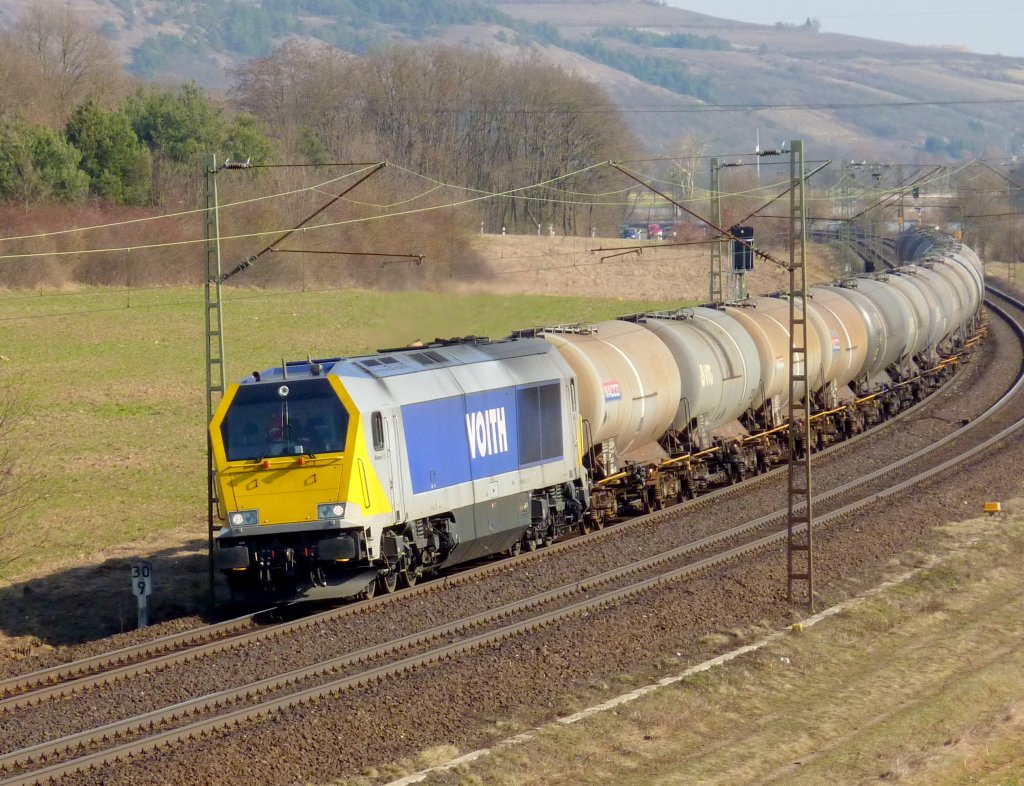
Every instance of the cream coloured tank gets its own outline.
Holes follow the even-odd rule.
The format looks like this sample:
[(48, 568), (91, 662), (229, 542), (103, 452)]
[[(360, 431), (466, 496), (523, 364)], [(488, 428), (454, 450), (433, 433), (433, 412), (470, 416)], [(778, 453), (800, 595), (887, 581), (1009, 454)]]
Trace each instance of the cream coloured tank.
[(632, 322), (612, 320), (598, 323), (592, 333), (546, 332), (542, 336), (555, 346), (576, 374), (581, 416), (589, 423), (590, 438), (595, 445), (614, 438), (619, 460), (643, 460), (664, 454), (656, 442), (669, 428), (679, 407), (681, 386), (677, 366), (669, 349), (654, 333)]
[[(750, 301), (750, 307), (727, 307), (724, 311), (741, 323), (754, 341), (760, 359), (761, 371), (761, 381), (751, 406), (758, 407), (771, 398), (782, 404), (788, 402), (790, 340), (789, 333), (789, 301), (781, 298), (759, 297)], [(805, 372), (813, 387), (822, 377), (822, 345), (825, 339), (814, 330), (814, 321), (808, 319), (807, 367)], [(803, 396), (802, 390), (797, 394)]]
[(830, 329), (831, 353), (830, 374), (840, 388), (846, 386), (858, 376), (865, 365), (868, 349), (868, 331), (862, 312), (849, 300), (826, 286), (812, 286), (809, 291), (809, 296), (812, 306), (824, 313)]
[(917, 346), (920, 330), (920, 325), (917, 314), (911, 302), (899, 289), (872, 277), (865, 276), (856, 278), (858, 291), (873, 302), (881, 315), (886, 335), (886, 351), (882, 364), (883, 368), (903, 362), (913, 354)]
[(667, 345), (676, 363), (681, 384), (681, 397), (673, 425), (678, 430), (686, 428), (691, 420), (700, 417), (707, 418), (708, 429), (715, 429), (738, 418), (750, 405), (758, 389), (760, 377), (760, 360), (755, 343), (739, 321), (723, 311), (703, 306), (681, 311), (677, 319), (649, 317), (640, 322)]

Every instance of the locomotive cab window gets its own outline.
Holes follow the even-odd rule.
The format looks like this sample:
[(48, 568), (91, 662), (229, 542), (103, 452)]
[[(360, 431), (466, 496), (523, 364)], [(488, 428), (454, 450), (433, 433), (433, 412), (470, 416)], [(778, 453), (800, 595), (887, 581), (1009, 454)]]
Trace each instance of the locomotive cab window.
[(221, 425), (221, 432), (228, 461), (258, 461), (270, 457), (311, 455), (344, 451), (349, 416), (327, 379), (290, 380), (240, 386)]

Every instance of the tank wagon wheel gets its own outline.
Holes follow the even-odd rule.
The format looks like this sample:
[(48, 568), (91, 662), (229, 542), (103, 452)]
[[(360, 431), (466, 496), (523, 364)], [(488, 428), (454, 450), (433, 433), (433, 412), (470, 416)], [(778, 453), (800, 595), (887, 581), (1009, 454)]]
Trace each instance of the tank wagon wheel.
[(578, 526), (578, 531), (580, 535), (588, 535), (591, 531), (591, 525), (589, 521), (585, 517), (580, 520)]
[(659, 501), (653, 489), (648, 489), (643, 493), (642, 504), (643, 511), (646, 515), (652, 513), (660, 509), (659, 505)]
[(518, 556), (522, 551), (522, 541), (516, 541), (513, 545), (506, 550), (507, 556), (512, 557)]
[(400, 588), (407, 588), (415, 586), (418, 580), (418, 577), (415, 572), (415, 569), (411, 567), (404, 570), (399, 571), (397, 575), (398, 584)]
[(738, 463), (733, 463), (730, 467), (730, 485), (740, 484), (744, 479), (744, 472)]
[(604, 514), (598, 511), (588, 518), (587, 524), (590, 529), (594, 531), (598, 531), (604, 529), (605, 525), (605, 520), (603, 515)]

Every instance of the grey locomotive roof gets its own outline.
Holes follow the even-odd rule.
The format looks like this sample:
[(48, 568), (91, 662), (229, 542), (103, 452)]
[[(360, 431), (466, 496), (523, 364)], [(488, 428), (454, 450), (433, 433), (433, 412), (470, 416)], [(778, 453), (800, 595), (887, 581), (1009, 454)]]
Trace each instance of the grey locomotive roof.
[[(381, 350), (372, 355), (294, 362), (287, 363), (287, 377), (298, 379), (330, 373), (344, 377), (381, 378), (413, 373), (428, 369), (472, 364), (482, 362), (540, 355), (554, 351), (554, 347), (543, 339), (531, 338), (513, 338), (492, 342), (486, 339), (444, 342), (437, 342), (421, 347), (412, 347)], [(282, 368), (276, 367), (259, 372), (259, 380), (265, 382), (283, 377)], [(254, 376), (244, 380), (243, 384), (257, 381)]]
[(339, 376), (360, 376), (385, 377), (418, 372), (428, 368), (438, 368), (537, 355), (553, 351), (553, 347), (545, 341), (538, 339), (509, 339), (495, 342), (437, 343), (422, 347), (383, 350), (374, 355), (340, 360), (331, 368), (331, 372)]

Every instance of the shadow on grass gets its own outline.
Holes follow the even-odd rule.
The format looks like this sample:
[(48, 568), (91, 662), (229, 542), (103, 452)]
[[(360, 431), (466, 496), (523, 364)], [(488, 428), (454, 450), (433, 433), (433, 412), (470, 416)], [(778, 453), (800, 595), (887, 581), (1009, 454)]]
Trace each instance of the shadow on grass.
[(138, 604), (131, 588), (131, 564), (136, 558), (152, 562), (153, 593), (149, 598), (149, 621), (151, 625), (186, 617), (209, 623), (245, 611), (230, 603), (230, 594), (220, 577), (215, 578), (216, 606), (211, 608), (208, 574), (207, 540), (195, 539), (175, 548), (157, 551), (140, 557), (116, 557), (98, 564), (71, 567), (66, 570), (0, 588), (0, 634), (16, 638), (31, 637), (45, 645), (56, 646), (78, 644), (133, 630), (137, 626)]

